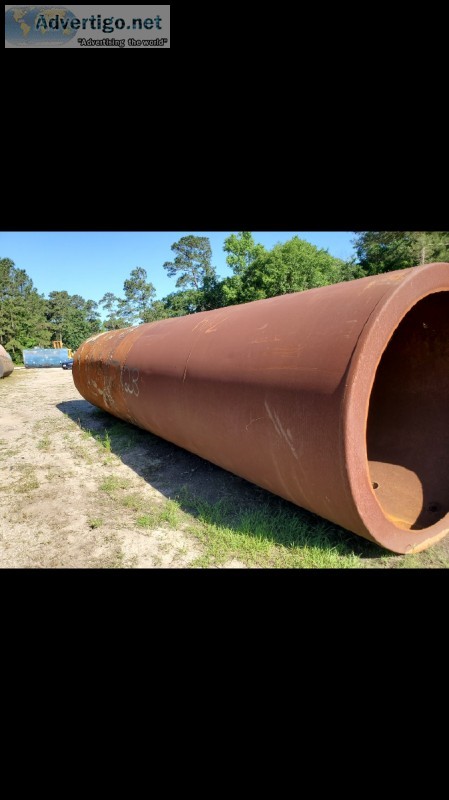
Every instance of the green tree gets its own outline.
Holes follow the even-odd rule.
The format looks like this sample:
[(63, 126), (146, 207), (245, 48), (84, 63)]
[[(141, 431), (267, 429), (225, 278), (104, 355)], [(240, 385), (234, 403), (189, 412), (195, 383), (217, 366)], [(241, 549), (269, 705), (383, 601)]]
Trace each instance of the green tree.
[(169, 277), (177, 276), (176, 288), (192, 288), (198, 291), (202, 289), (206, 278), (210, 279), (215, 277), (215, 271), (211, 264), (211, 259), (212, 253), (209, 239), (206, 237), (201, 237), (190, 235), (180, 239), (171, 246), (172, 251), (177, 254), (173, 262), (165, 262), (163, 266), (167, 271)]
[(373, 275), (412, 266), (412, 256), (411, 252), (412, 240), (410, 232), (386, 231), (365, 231), (357, 234), (353, 242), (359, 262), (366, 275)]
[(152, 283), (147, 281), (147, 273), (145, 269), (138, 267), (131, 271), (130, 277), (124, 281), (124, 289), (125, 299), (119, 305), (122, 315), (132, 323), (137, 320), (143, 321), (146, 312), (149, 308), (151, 300), (154, 298), (156, 292)]
[[(171, 248), (176, 254), (173, 262), (165, 262), (163, 266), (170, 278), (177, 276), (176, 287), (181, 290), (181, 299), (180, 305), (190, 309), (187, 313), (198, 311), (207, 310), (214, 306), (214, 295), (218, 282), (215, 268), (211, 264), (212, 253), (209, 238), (189, 235), (174, 243)], [(168, 303), (172, 302), (171, 298)]]
[(239, 232), (236, 234), (232, 234), (225, 239), (223, 250), (228, 253), (226, 260), (227, 264), (232, 268), (234, 275), (242, 276), (255, 260), (266, 253), (264, 246), (255, 242), (251, 232)]
[(366, 274), (361, 266), (357, 261), (356, 257), (352, 257), (344, 262), (340, 265), (339, 276), (338, 282), (348, 281), (361, 278), (366, 276)]
[(277, 296), (282, 294), (301, 291), (337, 282), (347, 278), (347, 264), (341, 260), (333, 257), (325, 250), (320, 249), (296, 236), (287, 242), (276, 244), (271, 251), (260, 253), (242, 275), (242, 282), (239, 300), (243, 302)]
[(214, 299), (216, 308), (241, 302), (244, 298), (242, 287), (245, 275), (257, 259), (262, 259), (268, 254), (264, 246), (255, 242), (251, 232), (239, 232), (236, 234), (232, 234), (225, 239), (223, 249), (227, 254), (226, 261), (233, 271), (233, 276), (226, 278), (215, 287)]
[(0, 342), (10, 354), (16, 363), (21, 362), (22, 350), (37, 345), (46, 346), (50, 341), (51, 333), (45, 316), (46, 302), (44, 297), (37, 292), (31, 279), (23, 269), (18, 269), (10, 258), (2, 258), (0, 262)]
[(170, 310), (166, 304), (165, 300), (153, 300), (147, 309), (144, 311), (142, 321), (145, 323), (161, 320), (174, 315), (170, 313)]
[(194, 313), (202, 309), (198, 307), (200, 297), (202, 297), (202, 293), (193, 289), (187, 289), (185, 290), (171, 293), (163, 299), (164, 306), (168, 316), (182, 316)]
[(91, 300), (85, 300), (79, 295), (69, 295), (66, 290), (50, 292), (47, 304), (47, 319), (54, 338), (62, 338), (64, 346), (68, 347), (74, 350), (86, 339), (101, 329), (100, 317), (97, 311), (97, 304)]
[(413, 232), (412, 237), (412, 254), (415, 264), (420, 265), (427, 263), (442, 261), (449, 261), (449, 232)]
[(108, 292), (99, 300), (99, 305), (103, 306), (104, 310), (107, 315), (103, 323), (103, 328), (106, 330), (114, 330), (126, 327), (128, 323), (124, 316), (121, 316), (119, 308), (121, 302), (124, 303), (112, 293)]
[(366, 275), (373, 275), (415, 266), (434, 261), (449, 261), (449, 232), (387, 231), (367, 231), (357, 233), (353, 243), (356, 251), (359, 263)]
[(103, 324), (104, 330), (113, 330), (123, 328), (139, 322), (143, 322), (155, 319), (158, 313), (159, 305), (155, 311), (153, 307), (155, 294), (155, 289), (152, 283), (147, 281), (147, 273), (145, 269), (137, 267), (131, 271), (130, 277), (125, 280), (123, 286), (124, 298), (118, 297), (111, 292), (106, 292), (99, 302), (107, 315)]

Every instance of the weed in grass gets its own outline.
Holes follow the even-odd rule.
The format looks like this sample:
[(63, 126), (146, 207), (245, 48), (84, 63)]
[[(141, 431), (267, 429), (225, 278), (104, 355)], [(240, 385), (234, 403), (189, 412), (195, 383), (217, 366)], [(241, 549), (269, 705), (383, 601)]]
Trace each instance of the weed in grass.
[(120, 547), (118, 547), (112, 557), (110, 562), (107, 566), (111, 569), (123, 568), (124, 562), (125, 555)]
[(132, 509), (134, 511), (140, 511), (144, 509), (145, 505), (145, 499), (137, 494), (130, 494), (132, 495), (127, 495), (120, 500), (121, 504), (126, 508)]
[(113, 423), (109, 430), (110, 441), (112, 449), (116, 452), (119, 453), (132, 447), (135, 445), (143, 434), (136, 428), (126, 423), (117, 421)]
[(152, 514), (146, 514), (137, 518), (136, 522), (139, 527), (148, 528), (155, 528), (157, 525), (157, 517)]
[(48, 451), (50, 448), (51, 443), (49, 435), (45, 435), (38, 443), (37, 445), (38, 449)]
[(125, 554), (121, 549), (122, 548), (117, 548), (110, 562), (107, 566), (112, 569), (129, 568), (136, 566), (137, 562), (137, 556), (132, 556), (126, 559)]
[(103, 482), (100, 486), (100, 490), (107, 492), (112, 492), (119, 489), (124, 489), (129, 488), (130, 484), (129, 480), (115, 476), (108, 476)]
[(82, 458), (84, 460), (90, 465), (94, 463), (94, 462), (88, 450), (84, 447), (73, 444), (71, 447), (72, 451), (76, 457)]
[(96, 432), (92, 430), (87, 430), (86, 432), (90, 438), (93, 438), (100, 446), (104, 450), (109, 453), (111, 452), (111, 440), (107, 429), (102, 432)]
[(20, 451), (19, 447), (14, 449), (11, 449), (5, 450), (1, 452), (0, 457), (2, 460), (18, 454)]
[(176, 501), (172, 500), (168, 500), (165, 504), (162, 510), (159, 515), (159, 520), (162, 522), (166, 522), (170, 527), (175, 528), (178, 526), (179, 522), (180, 510), (179, 505)]
[(96, 518), (91, 520), (90, 520), (88, 524), (91, 529), (95, 529), (101, 527), (103, 524), (103, 520), (98, 518)]
[(173, 500), (168, 500), (164, 505), (162, 509), (158, 509), (152, 510), (137, 518), (136, 522), (140, 527), (149, 528), (155, 528), (165, 523), (172, 529), (176, 529), (179, 525), (181, 512), (178, 503)]
[(34, 474), (30, 473), (25, 479), (21, 481), (20, 486), (21, 491), (25, 493), (33, 490), (39, 488), (39, 482)]

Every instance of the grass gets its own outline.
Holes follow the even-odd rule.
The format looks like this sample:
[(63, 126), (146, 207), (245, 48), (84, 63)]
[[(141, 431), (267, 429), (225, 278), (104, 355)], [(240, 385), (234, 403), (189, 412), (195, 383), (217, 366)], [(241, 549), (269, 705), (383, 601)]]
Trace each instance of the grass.
[[(81, 430), (81, 436), (84, 441), (92, 440), (97, 443), (101, 451), (105, 453), (102, 463), (105, 466), (115, 465), (117, 456), (119, 456), (126, 450), (132, 447), (142, 434), (139, 430), (134, 428), (126, 423), (120, 421), (114, 422), (107, 427), (99, 429), (98, 418), (102, 421), (105, 417), (109, 422), (109, 415), (105, 415), (103, 411), (98, 410), (91, 413), (89, 416), (94, 418), (94, 427), (84, 427), (92, 424), (92, 419), (83, 414), (83, 421), (79, 416), (76, 421), (72, 420)], [(93, 463), (89, 455), (84, 451), (83, 457), (91, 463)]]
[(0, 454), (0, 459), (4, 460), (5, 459), (9, 458), (16, 455), (20, 452), (20, 448), (13, 448), (6, 450), (2, 450)]
[(80, 458), (85, 461), (90, 465), (94, 464), (94, 460), (88, 450), (84, 447), (75, 443), (70, 443), (71, 450), (76, 457)]
[(66, 430), (66, 425), (64, 421), (58, 422), (54, 420), (45, 420), (38, 420), (33, 424), (32, 429), (34, 433), (39, 434), (43, 434), (45, 435), (49, 433), (59, 432), (62, 433)]
[(314, 526), (299, 513), (282, 503), (270, 500), (267, 507), (237, 509), (228, 501), (209, 503), (192, 496), (189, 501), (196, 519), (189, 531), (199, 539), (204, 549), (204, 554), (191, 563), (189, 567), (200, 567), (217, 566), (235, 559), (251, 567), (289, 568), (352, 568), (358, 566), (359, 560), (352, 546), (343, 537), (341, 541), (335, 540), (335, 527), (317, 517)]
[[(151, 503), (141, 492), (135, 491), (115, 498), (122, 507), (134, 512), (134, 525), (149, 532), (159, 527), (175, 529), (182, 525), (202, 546), (203, 554), (191, 564), (198, 567), (217, 566), (235, 559), (251, 567), (334, 568), (352, 568), (359, 565), (366, 549), (370, 552), (370, 543), (359, 545), (354, 536), (323, 520), (293, 507), (281, 500), (268, 495), (261, 504), (258, 495), (247, 507), (223, 500), (211, 502), (181, 493), (160, 507), (158, 503)], [(139, 464), (140, 474), (151, 483), (156, 468), (157, 473), (163, 473), (166, 459), (156, 459), (152, 464), (151, 435), (120, 420), (113, 420), (99, 408), (82, 421), (84, 438), (93, 438), (108, 455), (112, 453), (119, 457), (131, 448), (145, 443), (145, 466)], [(112, 495), (129, 487), (129, 482), (112, 474), (101, 483), (100, 490)], [(239, 498), (236, 503), (244, 502)]]
[(39, 483), (35, 474), (33, 466), (24, 464), (26, 465), (20, 465), (18, 468), (21, 474), (21, 478), (18, 484), (19, 491), (22, 493), (26, 493), (35, 489), (39, 487)]
[(136, 445), (145, 435), (140, 429), (131, 426), (127, 423), (119, 421), (115, 421), (106, 431), (110, 441), (112, 449), (120, 452)]
[(127, 558), (125, 554), (121, 548), (117, 547), (115, 551), (114, 551), (108, 564), (105, 564), (106, 568), (112, 569), (131, 568), (135, 567), (138, 561), (137, 556), (132, 556)]
[(153, 529), (165, 523), (169, 528), (176, 529), (179, 525), (182, 512), (181, 511), (178, 503), (172, 500), (168, 500), (161, 509), (153, 509), (145, 514), (138, 517), (136, 521), (138, 526), (140, 527)]
[(102, 491), (110, 493), (120, 489), (127, 489), (130, 485), (130, 481), (126, 479), (116, 476), (112, 475), (107, 477), (102, 483), (99, 488)]
[(400, 568), (407, 568), (411, 569), (422, 568), (449, 568), (449, 559), (446, 555), (442, 555), (434, 548), (430, 548), (429, 550), (414, 554), (409, 554), (402, 556), (397, 556), (398, 564), (396, 565)]
[[(112, 445), (108, 430), (100, 432), (83, 427), (83, 422), (78, 415), (76, 422), (73, 418), (71, 421), (74, 428), (81, 431), (81, 440), (85, 442), (91, 441), (95, 441), (106, 454), (102, 462), (103, 466), (112, 466), (115, 462), (115, 457), (111, 454)], [(88, 448), (78, 441), (72, 442), (69, 435), (65, 433), (63, 439), (69, 443), (73, 453), (84, 460), (89, 464), (95, 464), (95, 451), (89, 451)]]
[(43, 451), (48, 451), (50, 448), (51, 443), (49, 435), (45, 435), (37, 444), (38, 449), (45, 450)]
[(88, 524), (91, 529), (96, 529), (102, 526), (103, 524), (103, 520), (98, 518), (97, 518), (90, 520)]
[(193, 524), (188, 526), (188, 531), (197, 537), (203, 546), (203, 554), (188, 566), (193, 567), (219, 566), (235, 558), (249, 567), (282, 568), (365, 568), (369, 567), (410, 569), (423, 568), (449, 568), (449, 560), (444, 549), (441, 553), (435, 548), (412, 555), (398, 555), (387, 551), (333, 524), (271, 496), (267, 495), (257, 507), (236, 508), (228, 501), (223, 500), (216, 503), (209, 503), (191, 496), (184, 492), (184, 503), (191, 508)]
[(166, 522), (171, 528), (177, 528), (179, 524), (180, 520), (180, 510), (179, 505), (176, 501), (168, 500), (165, 504), (159, 516), (159, 520), (162, 522)]
[(39, 487), (39, 483), (36, 477), (31, 475), (28, 479), (21, 484), (21, 491), (24, 492), (28, 492), (38, 488)]
[[(360, 555), (357, 551), (359, 543), (348, 533), (319, 518), (308, 515), (276, 498), (268, 498), (266, 506), (236, 508), (229, 499), (211, 503), (189, 494), (185, 489), (175, 500), (169, 500), (160, 508), (145, 508), (145, 501), (137, 494), (128, 495), (121, 500), (122, 505), (138, 512), (144, 510), (136, 519), (137, 526), (150, 531), (162, 526), (175, 529), (181, 526), (201, 543), (203, 554), (189, 565), (198, 568), (222, 565), (235, 559), (249, 567), (290, 568), (353, 568), (360, 565)], [(366, 542), (368, 549), (372, 546)]]
[(140, 511), (145, 508), (146, 502), (144, 498), (140, 495), (136, 493), (132, 493), (134, 494), (124, 496), (120, 501), (121, 505), (134, 511)]
[(139, 527), (155, 529), (156, 525), (156, 515), (151, 513), (150, 514), (146, 514), (141, 516), (137, 518), (136, 522)]
[[(265, 568), (392, 568), (449, 567), (449, 560), (444, 552), (438, 553), (435, 548), (412, 556), (403, 556), (390, 553), (338, 526), (245, 483), (240, 487), (227, 482), (226, 474), (195, 462), (192, 470), (191, 456), (126, 422), (114, 419), (100, 409), (84, 414), (82, 421), (84, 438), (94, 439), (103, 454), (101, 463), (116, 466), (120, 458), (142, 478), (164, 493), (169, 486), (172, 498), (161, 505), (160, 499), (150, 497), (136, 485), (132, 492), (124, 491), (132, 485), (130, 481), (113, 475), (104, 479), (100, 487), (116, 504), (132, 513), (122, 517), (122, 525), (150, 533), (158, 528), (179, 529), (200, 543), (202, 554), (188, 566), (197, 568), (228, 565), (235, 560), (248, 567)], [(196, 470), (204, 470), (204, 482), (192, 479), (191, 490), (181, 489), (181, 476)], [(223, 486), (229, 499), (214, 500), (214, 496), (223, 495)]]
[[(90, 413), (90, 417), (94, 417), (95, 425), (91, 427), (85, 427), (78, 416), (76, 423), (82, 431), (82, 437), (85, 439), (93, 439), (104, 449), (108, 452), (122, 452), (134, 446), (145, 434), (139, 429), (119, 420), (110, 423), (110, 416), (99, 410)], [(104, 427), (100, 424), (106, 420), (109, 424)], [(88, 424), (92, 423), (92, 419), (84, 420)]]

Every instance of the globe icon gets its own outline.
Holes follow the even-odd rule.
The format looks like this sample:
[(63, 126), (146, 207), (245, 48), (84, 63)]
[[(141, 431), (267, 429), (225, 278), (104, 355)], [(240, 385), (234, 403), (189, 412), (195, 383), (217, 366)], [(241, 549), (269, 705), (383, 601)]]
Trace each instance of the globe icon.
[[(5, 39), (11, 44), (18, 46), (29, 46), (33, 47), (42, 46), (60, 46), (65, 44), (77, 34), (76, 30), (70, 27), (70, 20), (76, 19), (75, 15), (68, 9), (64, 7), (40, 6), (19, 6), (8, 9), (5, 13)], [(59, 16), (59, 24), (57, 28), (49, 27), (49, 21)], [(61, 21), (69, 23), (68, 27), (63, 28)]]

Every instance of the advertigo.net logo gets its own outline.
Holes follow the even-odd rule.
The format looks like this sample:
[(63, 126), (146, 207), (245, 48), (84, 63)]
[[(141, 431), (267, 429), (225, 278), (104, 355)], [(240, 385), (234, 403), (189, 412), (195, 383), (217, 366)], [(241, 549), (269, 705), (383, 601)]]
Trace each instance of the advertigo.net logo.
[[(5, 47), (56, 47), (60, 46), (79, 47), (143, 47), (150, 48), (170, 46), (170, 6), (63, 6), (5, 6)], [(114, 12), (110, 14), (104, 12), (109, 11)]]

